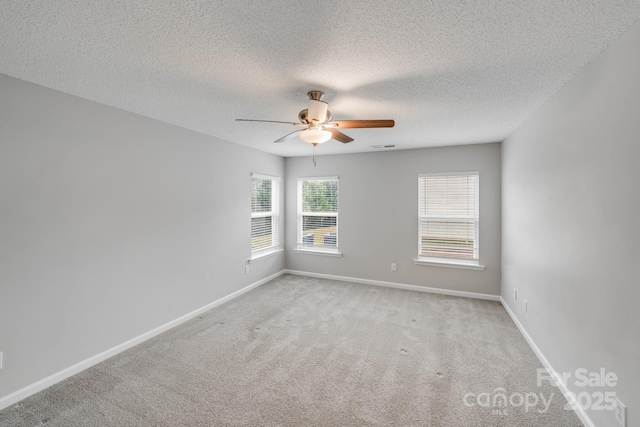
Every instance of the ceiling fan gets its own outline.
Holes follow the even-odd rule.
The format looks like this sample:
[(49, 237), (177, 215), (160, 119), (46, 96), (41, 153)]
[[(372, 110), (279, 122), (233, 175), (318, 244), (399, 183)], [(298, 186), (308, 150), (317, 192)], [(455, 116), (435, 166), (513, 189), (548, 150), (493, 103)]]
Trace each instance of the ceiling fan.
[(316, 146), (332, 138), (343, 143), (348, 143), (354, 140), (338, 129), (361, 128), (392, 128), (395, 124), (394, 120), (387, 119), (383, 120), (338, 120), (332, 121), (332, 115), (328, 108), (328, 104), (322, 100), (325, 94), (321, 91), (309, 91), (307, 94), (309, 98), (308, 108), (301, 111), (298, 116), (299, 122), (276, 121), (268, 120), (236, 119), (236, 121), (247, 121), (290, 124), (301, 128), (274, 141), (276, 144), (298, 136), (304, 141)]

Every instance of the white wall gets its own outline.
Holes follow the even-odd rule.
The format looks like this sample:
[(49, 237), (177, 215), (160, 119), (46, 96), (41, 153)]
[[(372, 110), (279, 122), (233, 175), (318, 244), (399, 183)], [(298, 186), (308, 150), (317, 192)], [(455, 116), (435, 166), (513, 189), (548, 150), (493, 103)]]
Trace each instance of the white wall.
[[(637, 305), (640, 300), (640, 63), (640, 22), (636, 24), (562, 89), (503, 143), (503, 297), (556, 371), (574, 373), (580, 367), (596, 372), (602, 367), (619, 375), (619, 385), (613, 390), (628, 408), (628, 426), (640, 426), (640, 318)], [(591, 411), (587, 413), (597, 426), (617, 426), (611, 411)], [(593, 392), (598, 389), (576, 387), (575, 376), (567, 382), (574, 393)], [(527, 298), (530, 312), (525, 313), (522, 301)], [(513, 299), (513, 288), (519, 291), (518, 302)]]
[[(286, 214), (288, 219), (286, 234), (286, 265), (288, 269), (310, 272), (485, 294), (500, 295), (500, 144), (477, 145), (339, 155), (319, 156), (315, 168), (310, 157), (286, 158)], [(478, 271), (419, 265), (412, 263), (418, 252), (417, 191), (417, 178), (420, 173), (455, 172), (461, 171), (480, 171), (480, 262), (486, 266), (485, 271)], [(297, 178), (302, 177), (339, 175), (339, 245), (344, 257), (339, 258), (293, 253), (296, 244), (296, 208)], [(390, 264), (396, 262), (397, 272), (390, 271)]]
[(250, 253), (250, 172), (284, 176), (284, 159), (1, 75), (0, 76), (0, 351), (4, 351), (4, 369), (0, 370), (0, 398), (74, 364), (157, 327), (285, 268), (283, 254), (252, 263), (250, 275), (243, 272)]

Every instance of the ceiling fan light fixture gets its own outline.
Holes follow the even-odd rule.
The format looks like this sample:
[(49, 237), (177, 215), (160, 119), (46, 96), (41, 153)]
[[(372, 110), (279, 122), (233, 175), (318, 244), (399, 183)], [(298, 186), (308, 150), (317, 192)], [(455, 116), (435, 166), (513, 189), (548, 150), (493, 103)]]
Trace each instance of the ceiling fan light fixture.
[(318, 144), (323, 143), (331, 139), (332, 135), (330, 131), (322, 129), (306, 129), (301, 131), (299, 135), (302, 140), (308, 143), (313, 144)]

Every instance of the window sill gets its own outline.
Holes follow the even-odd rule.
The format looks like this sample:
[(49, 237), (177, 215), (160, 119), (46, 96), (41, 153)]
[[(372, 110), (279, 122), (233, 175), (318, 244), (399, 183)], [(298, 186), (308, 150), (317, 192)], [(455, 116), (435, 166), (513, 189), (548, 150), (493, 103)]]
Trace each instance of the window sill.
[(252, 254), (248, 262), (252, 263), (265, 258), (276, 255), (284, 251), (282, 250), (284, 249), (272, 249), (263, 252), (255, 253), (257, 254)]
[(301, 249), (297, 248), (299, 249), (294, 249), (295, 254), (296, 253), (314, 255), (328, 256), (335, 257), (342, 257), (342, 253), (337, 251), (333, 251), (314, 249)]
[(445, 260), (430, 258), (419, 258), (414, 260), (414, 264), (419, 265), (435, 266), (444, 267), (465, 269), (478, 270), (484, 270), (486, 266), (481, 265), (477, 262), (473, 262), (457, 260)]

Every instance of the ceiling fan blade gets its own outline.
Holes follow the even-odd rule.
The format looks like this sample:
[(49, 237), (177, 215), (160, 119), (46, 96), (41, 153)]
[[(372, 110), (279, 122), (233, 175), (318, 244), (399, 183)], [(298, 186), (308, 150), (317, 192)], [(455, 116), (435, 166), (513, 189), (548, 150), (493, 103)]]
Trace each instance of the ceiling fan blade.
[(235, 119), (235, 121), (257, 122), (275, 123), (279, 123), (297, 125), (301, 125), (306, 126), (305, 124), (296, 122), (280, 121), (264, 120), (244, 119)]
[(343, 133), (333, 128), (329, 128), (331, 129), (326, 129), (331, 132), (332, 136), (332, 138), (343, 143), (348, 143), (354, 140), (354, 139)]
[(394, 127), (396, 121), (389, 119), (383, 120), (342, 120), (332, 121), (331, 123), (336, 125), (337, 127), (345, 129), (348, 128), (389, 128)]
[(295, 130), (295, 131), (288, 134), (274, 141), (276, 143), (284, 142), (285, 141), (293, 138), (297, 136), (297, 134), (303, 129), (298, 129), (300, 130)]
[(307, 121), (311, 122), (316, 119), (319, 123), (323, 123), (327, 117), (328, 104), (326, 102), (317, 100), (310, 99), (309, 102), (307, 116)]

